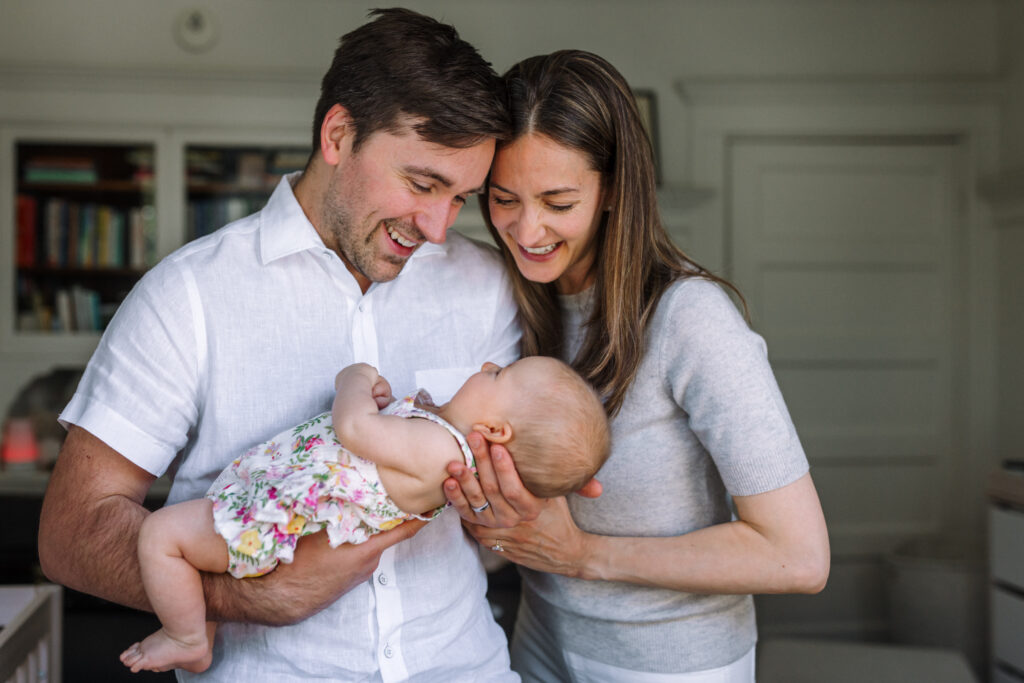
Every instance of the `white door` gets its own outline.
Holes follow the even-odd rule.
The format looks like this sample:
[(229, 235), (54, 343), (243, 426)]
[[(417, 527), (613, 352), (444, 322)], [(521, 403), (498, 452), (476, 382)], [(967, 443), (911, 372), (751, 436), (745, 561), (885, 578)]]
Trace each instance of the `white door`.
[(831, 621), (838, 632), (847, 624), (884, 626), (884, 576), (879, 559), (905, 540), (943, 533), (956, 509), (953, 462), (962, 455), (964, 409), (956, 397), (965, 358), (958, 330), (963, 324), (958, 242), (962, 239), (958, 199), (963, 191), (957, 173), (957, 146), (952, 138), (765, 138), (737, 139), (730, 147), (727, 247), (727, 269), (750, 303), (753, 325), (767, 340), (770, 358), (806, 450), (827, 518), (833, 550), (833, 571), (826, 594), (812, 605), (777, 602), (818, 613), (813, 622)]

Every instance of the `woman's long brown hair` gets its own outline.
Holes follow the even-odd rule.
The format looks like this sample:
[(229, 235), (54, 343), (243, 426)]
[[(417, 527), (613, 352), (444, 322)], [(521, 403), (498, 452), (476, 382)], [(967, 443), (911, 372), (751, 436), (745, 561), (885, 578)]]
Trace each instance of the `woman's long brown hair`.
[[(574, 49), (526, 59), (505, 73), (513, 122), (513, 141), (526, 134), (541, 134), (564, 146), (581, 152), (602, 176), (608, 208), (601, 220), (596, 237), (594, 305), (585, 327), (582, 346), (572, 364), (597, 390), (610, 417), (618, 412), (644, 355), (647, 327), (665, 289), (678, 278), (698, 276), (717, 282), (740, 294), (733, 285), (694, 262), (670, 240), (662, 224), (657, 203), (653, 153), (629, 85), (611, 64), (594, 54)], [(481, 203), (483, 215), (512, 275), (523, 330), (522, 355), (563, 356), (563, 323), (555, 283), (533, 283), (522, 276), (510, 251), (493, 227), (486, 198)]]

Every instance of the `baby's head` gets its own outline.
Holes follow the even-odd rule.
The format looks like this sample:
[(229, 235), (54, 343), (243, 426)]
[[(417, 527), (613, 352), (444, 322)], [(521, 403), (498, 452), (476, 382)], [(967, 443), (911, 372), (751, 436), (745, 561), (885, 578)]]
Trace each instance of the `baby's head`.
[(505, 444), (512, 456), (524, 485), (536, 496), (546, 498), (564, 495), (577, 490), (595, 475), (608, 457), (610, 437), (606, 414), (599, 398), (587, 382), (567, 364), (552, 357), (535, 356), (522, 359), (504, 368), (488, 363), (461, 388), (448, 406), (466, 416), (469, 429), (482, 432), (489, 441)]

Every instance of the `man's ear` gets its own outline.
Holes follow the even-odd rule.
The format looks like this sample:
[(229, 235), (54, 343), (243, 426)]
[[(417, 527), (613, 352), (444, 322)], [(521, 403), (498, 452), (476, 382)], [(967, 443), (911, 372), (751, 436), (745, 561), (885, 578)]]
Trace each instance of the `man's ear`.
[(476, 431), (482, 434), (486, 440), (492, 443), (506, 444), (512, 437), (512, 426), (506, 421), (494, 424), (476, 423), (472, 426), (473, 431)]
[(326, 113), (322, 122), (320, 132), (320, 147), (323, 158), (326, 163), (333, 166), (339, 162), (344, 154), (351, 146), (351, 140), (354, 135), (354, 129), (352, 120), (346, 108), (339, 104), (335, 104)]

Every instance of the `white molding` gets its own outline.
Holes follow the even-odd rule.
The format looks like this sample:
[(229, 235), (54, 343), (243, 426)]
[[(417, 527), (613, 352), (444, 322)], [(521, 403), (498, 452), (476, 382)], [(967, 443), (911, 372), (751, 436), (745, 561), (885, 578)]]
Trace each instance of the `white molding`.
[(673, 84), (677, 94), (685, 104), (691, 105), (850, 104), (862, 105), (883, 104), (947, 104), (958, 105), (1002, 103), (1006, 97), (1007, 85), (1005, 80), (985, 77), (875, 78), (864, 76), (851, 76), (823, 79), (792, 77), (766, 78), (732, 77), (711, 78), (703, 77), (676, 79)]
[(33, 66), (0, 66), (0, 90), (58, 92), (85, 90), (92, 92), (120, 92), (138, 94), (192, 94), (290, 96), (306, 97), (318, 94), (321, 75), (318, 71), (307, 69), (262, 69), (258, 70), (200, 69), (149, 69), (117, 67), (62, 67), (37, 65)]

